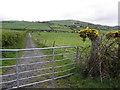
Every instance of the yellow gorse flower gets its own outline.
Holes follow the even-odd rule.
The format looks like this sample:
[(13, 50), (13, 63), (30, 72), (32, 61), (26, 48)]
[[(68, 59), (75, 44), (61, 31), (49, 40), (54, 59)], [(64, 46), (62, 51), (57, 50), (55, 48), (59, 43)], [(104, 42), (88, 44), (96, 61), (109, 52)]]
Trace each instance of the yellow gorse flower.
[(85, 27), (87, 28), (84, 30), (82, 30), (78, 31), (79, 36), (83, 38), (90, 37), (96, 37), (100, 34), (99, 33), (96, 29), (89, 29), (89, 27)]
[(116, 31), (110, 31), (106, 33), (106, 36), (117, 37), (119, 37), (120, 39), (120, 30)]
[(87, 26), (85, 30), (89, 30), (89, 26), (88, 28)]

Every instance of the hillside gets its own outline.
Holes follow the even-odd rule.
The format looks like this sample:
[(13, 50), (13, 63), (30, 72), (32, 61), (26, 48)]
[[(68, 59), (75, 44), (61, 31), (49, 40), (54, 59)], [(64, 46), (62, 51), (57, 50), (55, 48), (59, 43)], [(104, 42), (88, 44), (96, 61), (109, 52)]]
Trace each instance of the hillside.
[(37, 30), (35, 31), (42, 30), (40, 31), (45, 30), (46, 30), (50, 32), (51, 31), (56, 31), (60, 32), (58, 31), (74, 32), (79, 30), (84, 29), (87, 27), (93, 28), (99, 30), (105, 31), (112, 30), (118, 30), (118, 26), (114, 26), (114, 27), (102, 25), (94, 24), (86, 22), (84, 22), (76, 20), (54, 20), (52, 21), (46, 21), (42, 22), (38, 21), (34, 22), (24, 21), (4, 21), (0, 22), (2, 23), (2, 28), (5, 29), (9, 29), (13, 30), (11, 29), (18, 30), (35, 30), (33, 31)]
[(114, 27), (110, 26), (102, 25), (90, 23), (89, 22), (85, 22), (76, 20), (55, 20), (53, 21), (49, 21), (55, 24), (66, 26), (68, 26), (69, 27), (74, 25), (75, 26), (79, 29), (84, 29), (86, 27), (94, 28), (95, 29), (108, 30), (118, 30), (118, 26), (112, 26)]

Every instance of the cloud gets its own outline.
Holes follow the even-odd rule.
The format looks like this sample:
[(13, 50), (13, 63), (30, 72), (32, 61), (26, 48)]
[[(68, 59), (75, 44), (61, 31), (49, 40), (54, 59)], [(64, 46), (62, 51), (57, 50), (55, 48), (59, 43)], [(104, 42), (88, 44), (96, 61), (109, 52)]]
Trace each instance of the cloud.
[(41, 21), (54, 20), (69, 19), (73, 19), (83, 21), (87, 21), (92, 22), (109, 25), (116, 25), (118, 12), (118, 1), (120, 0), (2, 0), (2, 4), (1, 4), (0, 8), (4, 8), (0, 11), (2, 12), (1, 14), (3, 18), (3, 20), (20, 20), (37, 21)]

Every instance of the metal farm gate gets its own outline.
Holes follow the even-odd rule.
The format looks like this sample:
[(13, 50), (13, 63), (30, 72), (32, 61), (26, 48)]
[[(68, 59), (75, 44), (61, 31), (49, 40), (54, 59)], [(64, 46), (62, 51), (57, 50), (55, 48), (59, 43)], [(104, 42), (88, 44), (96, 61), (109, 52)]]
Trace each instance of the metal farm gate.
[[(21, 49), (0, 49), (1, 52), (15, 52), (16, 54), (16, 58), (1, 58), (0, 61), (4, 61), (15, 60), (15, 64), (14, 65), (6, 66), (1, 66), (0, 69), (9, 68), (10, 68), (14, 67), (16, 71), (14, 72), (16, 73), (2, 74), (1, 73), (0, 78), (6, 77), (8, 78), (13, 75), (17, 76), (16, 77), (16, 79), (8, 81), (6, 81), (4, 82), (5, 81), (0, 82), (0, 85), (7, 84), (15, 82), (16, 84), (17, 85), (10, 87), (12, 88), (6, 88), (9, 89), (24, 87), (29, 86), (45, 82), (51, 81), (52, 86), (54, 89), (54, 80), (65, 77), (72, 75), (74, 74), (71, 72), (68, 74), (60, 76), (55, 77), (55, 74), (63, 72), (71, 71), (71, 70), (75, 69), (75, 67), (76, 61), (75, 63), (77, 56), (77, 51), (76, 47), (70, 46), (66, 46), (64, 47), (55, 47), (41, 48), (37, 48)], [(48, 50), (46, 49), (50, 49), (52, 54), (48, 55), (33, 56), (23, 57), (19, 57), (18, 54), (19, 52), (36, 50)], [(20, 72), (19, 69), (20, 66), (25, 66), (38, 64), (42, 64), (44, 63), (51, 63), (51, 67), (47, 67), (38, 69), (30, 70)], [(19, 64), (19, 60), (29, 58), (27, 59), (32, 58), (42, 58), (44, 57), (51, 57), (51, 61), (45, 61), (32, 63), (26, 64)], [(41, 81), (34, 82), (22, 85), (20, 85), (20, 81), (23, 80), (25, 80), (31, 78), (44, 76), (46, 75), (50, 75), (51, 77), (50, 79), (46, 79)], [(20, 75), (21, 74), (27, 73), (30, 72), (36, 72), (41, 70), (45, 70), (47, 69), (51, 69), (51, 71), (52, 72), (38, 75), (32, 75), (28, 77), (21, 78)], [(73, 52), (63, 53), (55, 54), (55, 50), (58, 49), (74, 49), (74, 51)], [(57, 62), (63, 61), (70, 60), (72, 59), (74, 62), (68, 64), (57, 66), (54, 65), (56, 61)], [(63, 56), (65, 55), (73, 55), (73, 58), (64, 58), (60, 60), (55, 60), (55, 56)], [(66, 67), (64, 66), (69, 66), (73, 67), (62, 71), (59, 71), (55, 72), (54, 69), (62, 67)]]

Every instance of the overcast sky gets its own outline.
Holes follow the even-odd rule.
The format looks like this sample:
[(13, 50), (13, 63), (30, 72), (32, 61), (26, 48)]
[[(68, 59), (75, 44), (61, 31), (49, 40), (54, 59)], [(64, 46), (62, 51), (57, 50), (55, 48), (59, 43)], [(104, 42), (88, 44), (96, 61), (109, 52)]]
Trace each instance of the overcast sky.
[(57, 20), (63, 20), (72, 19), (77, 20), (94, 23), (95, 24), (99, 24), (113, 26), (118, 25), (118, 1), (120, 0), (1, 0), (0, 9), (1, 9), (0, 16), (0, 21), (3, 20), (17, 20), (34, 21), (40, 21)]

